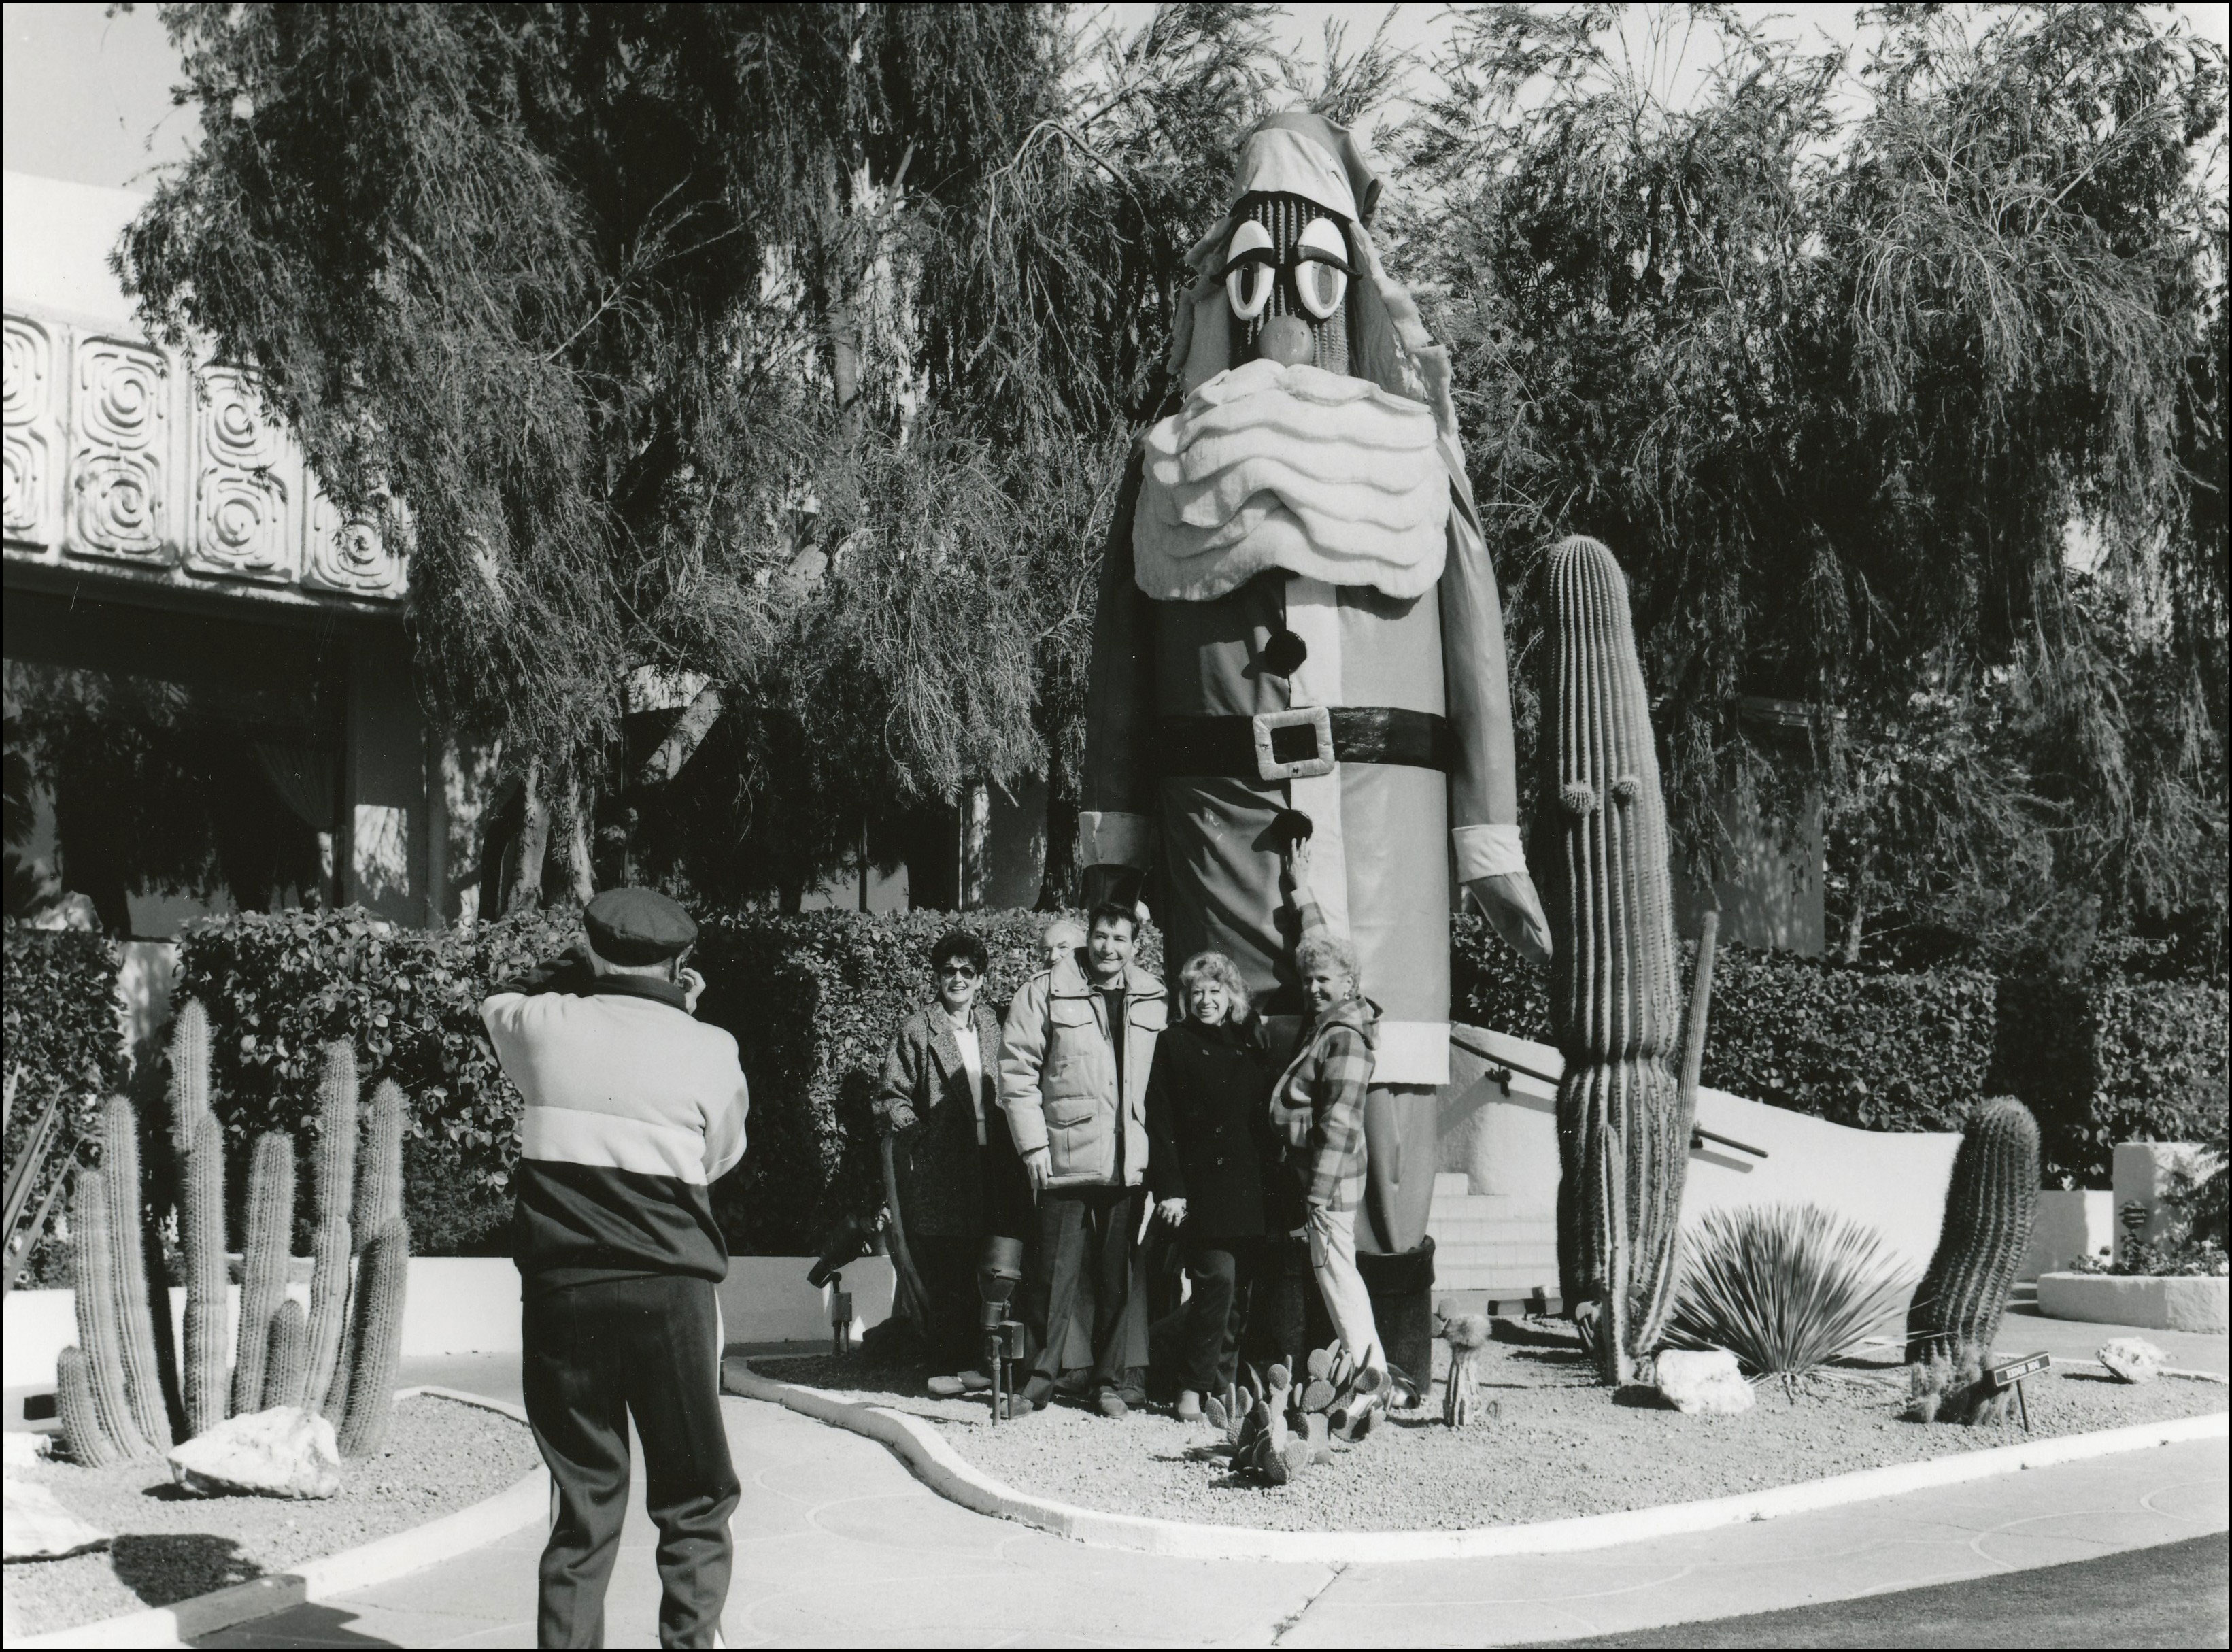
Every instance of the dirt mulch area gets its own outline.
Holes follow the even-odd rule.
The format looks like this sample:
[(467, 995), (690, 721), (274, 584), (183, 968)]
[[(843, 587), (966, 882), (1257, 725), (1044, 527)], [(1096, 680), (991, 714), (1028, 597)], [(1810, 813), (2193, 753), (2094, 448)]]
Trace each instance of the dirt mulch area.
[[(1163, 1406), (1112, 1421), (1068, 1403), (993, 1428), (982, 1397), (943, 1402), (925, 1397), (921, 1371), (825, 1357), (755, 1361), (762, 1375), (931, 1418), (966, 1460), (1017, 1491), (1088, 1508), (1199, 1523), (1314, 1531), (1452, 1529), (1529, 1522), (1706, 1499), (2020, 1441), (2020, 1423), (1972, 1428), (1904, 1421), (1908, 1376), (1894, 1350), (1845, 1362), (1788, 1396), (1779, 1382), (1761, 1384), (1755, 1409), (1736, 1416), (1685, 1416), (1599, 1388), (1578, 1349), (1549, 1332), (1506, 1330), (1528, 1341), (1495, 1343), (1479, 1358), (1482, 1383), (1472, 1425), (1454, 1433), (1440, 1422), (1445, 1350), (1437, 1344), (1437, 1381), (1418, 1410), (1393, 1413), (1370, 1437), (1280, 1489), (1238, 1480), (1212, 1448), (1221, 1436), (1205, 1425), (1180, 1425)], [(2060, 1366), (2026, 1382), (2034, 1436), (2060, 1435), (2226, 1410), (2226, 1387), (2170, 1377), (2138, 1388), (2113, 1382), (2096, 1367)]]
[(428, 1395), (399, 1402), (384, 1453), (377, 1458), (343, 1463), (343, 1493), (332, 1499), (296, 1501), (253, 1497), (198, 1499), (177, 1491), (165, 1460), (158, 1457), (95, 1470), (49, 1459), (10, 1472), (48, 1485), (65, 1508), (116, 1536), (107, 1550), (54, 1561), (10, 1562), (3, 1580), (10, 1629), (31, 1635), (178, 1601), (321, 1558), (445, 1516), (504, 1490), (540, 1461), (529, 1428), (500, 1413)]

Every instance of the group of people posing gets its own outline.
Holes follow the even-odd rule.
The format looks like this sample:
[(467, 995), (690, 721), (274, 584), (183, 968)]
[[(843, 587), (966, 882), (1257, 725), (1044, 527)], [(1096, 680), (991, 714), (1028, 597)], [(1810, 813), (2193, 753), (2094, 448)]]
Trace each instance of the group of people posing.
[(1192, 1287), (1178, 1324), (1178, 1418), (1219, 1421), (1244, 1348), (1267, 1359), (1290, 1354), (1269, 1323), (1284, 1249), (1306, 1239), (1312, 1278), (1343, 1349), (1357, 1369), (1385, 1370), (1385, 1356), (1355, 1258), (1354, 1223), (1366, 1175), (1363, 1107), (1372, 1073), (1376, 1013), (1362, 992), (1353, 947), (1327, 928), (1307, 894), (1306, 849), (1285, 882), (1296, 921), (1295, 971), (1307, 1016), (1289, 1056), (1274, 1051), (1237, 965), (1219, 952), (1198, 953), (1178, 971), (1176, 1023), (1165, 983), (1133, 962), (1138, 922), (1132, 907), (1111, 902), (1046, 931), (1047, 966), (1015, 994), (1002, 1024), (979, 998), (989, 962), (983, 942), (964, 928), (941, 937), (931, 956), (935, 1001), (909, 1017), (892, 1039), (873, 1105), (879, 1128), (892, 1138), (901, 1232), (928, 1301), (924, 1331), (933, 1368), (960, 1374), (955, 1388), (983, 1382), (975, 1267), (986, 1235), (1022, 1239), (1027, 1259), (1018, 1302), (1029, 1349), (1008, 1415), (1024, 1415), (1066, 1393), (1113, 1417), (1148, 1398), (1150, 1239), (1158, 1223), (1178, 1248)]

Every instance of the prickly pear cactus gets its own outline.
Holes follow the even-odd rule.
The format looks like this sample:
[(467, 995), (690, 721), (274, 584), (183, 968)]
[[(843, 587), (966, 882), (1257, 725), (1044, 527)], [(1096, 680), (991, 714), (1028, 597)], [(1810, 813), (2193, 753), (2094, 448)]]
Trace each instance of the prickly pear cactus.
[(1574, 536), (1554, 547), (1545, 568), (1541, 789), (1532, 855), (1553, 930), (1552, 1020), (1566, 1063), (1556, 1114), (1560, 1154), (1558, 1231), (1561, 1291), (1568, 1309), (1591, 1324), (1591, 1342), (1603, 1381), (1621, 1383), (1643, 1380), (1671, 1302), (1691, 1119), (1672, 1066), (1682, 1022), (1664, 799), (1624, 576), (1610, 552), (1595, 540)]

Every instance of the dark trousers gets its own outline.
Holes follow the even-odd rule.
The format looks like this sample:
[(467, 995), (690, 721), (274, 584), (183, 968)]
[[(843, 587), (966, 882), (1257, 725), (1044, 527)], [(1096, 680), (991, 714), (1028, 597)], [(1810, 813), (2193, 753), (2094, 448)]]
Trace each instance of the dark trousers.
[(1094, 1386), (1125, 1387), (1129, 1373), (1147, 1364), (1145, 1289), (1137, 1239), (1144, 1206), (1144, 1188), (1101, 1186), (1048, 1190), (1038, 1199), (1038, 1265), (1023, 1285), (1022, 1314), (1035, 1351), (1026, 1394), (1042, 1403), (1061, 1371), (1067, 1329), (1074, 1317), (1090, 1315), (1092, 1361), (1090, 1377)]
[(976, 1269), (983, 1246), (982, 1239), (956, 1236), (931, 1235), (909, 1239), (912, 1259), (931, 1302), (932, 1325), (925, 1339), (927, 1360), (933, 1373), (959, 1372), (983, 1364), (983, 1334), (980, 1329)]
[(655, 1558), (664, 1589), (659, 1628), (662, 1647), (711, 1647), (727, 1593), (733, 1558), (728, 1522), (740, 1498), (719, 1404), (720, 1330), (714, 1284), (695, 1277), (660, 1276), (587, 1284), (527, 1298), (523, 1312), (523, 1389), (528, 1417), (555, 1486), (555, 1521), (539, 1566), (538, 1646), (596, 1649), (604, 1646), (604, 1599), (619, 1547), (630, 1480), (629, 1419), (632, 1414), (644, 1450), (647, 1511), (659, 1534)]
[(1236, 1382), (1238, 1362), (1256, 1280), (1263, 1271), (1265, 1245), (1259, 1237), (1210, 1238), (1186, 1244), (1186, 1266), (1193, 1285), (1183, 1319), (1184, 1385), (1203, 1395), (1220, 1395)]

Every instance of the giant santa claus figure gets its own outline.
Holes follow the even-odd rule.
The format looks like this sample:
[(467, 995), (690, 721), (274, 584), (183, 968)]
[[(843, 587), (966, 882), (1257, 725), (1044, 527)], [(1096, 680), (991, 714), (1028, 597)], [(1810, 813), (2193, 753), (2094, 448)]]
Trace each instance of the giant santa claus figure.
[(1537, 959), (1547, 957), (1548, 930), (1522, 855), (1504, 640), (1498, 595), (1463, 464), (1444, 349), (1430, 336), (1411, 296), (1385, 274), (1367, 231), (1379, 185), (1349, 133), (1315, 114), (1293, 111), (1267, 119), (1243, 144), (1231, 212), (1189, 256), (1196, 279), (1181, 297), (1169, 366), (1184, 400), (1139, 444), (1120, 495), (1100, 592), (1091, 672), (1078, 859), (1093, 895), (1144, 887), (1165, 930), (1171, 965), (1206, 947), (1235, 958), (1275, 1019), (1299, 1010), (1278, 881), (1289, 810), (1308, 817), (1314, 899), (1360, 953), (1363, 991), (1381, 1011), (1366, 1132), (1371, 1163), (1358, 1246), (1383, 1254), (1412, 1252), (1423, 1241), (1435, 1167), (1435, 1089), (1449, 1080), (1450, 917), (1457, 888), (1471, 895), (1504, 939)]

